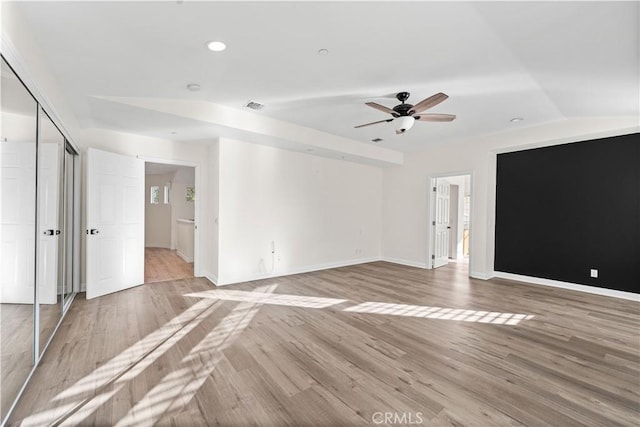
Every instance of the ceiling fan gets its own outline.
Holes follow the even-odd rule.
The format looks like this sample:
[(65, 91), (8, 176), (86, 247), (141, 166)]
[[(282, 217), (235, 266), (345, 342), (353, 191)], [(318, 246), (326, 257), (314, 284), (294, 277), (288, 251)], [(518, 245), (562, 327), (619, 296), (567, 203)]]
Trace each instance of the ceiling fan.
[(366, 105), (381, 111), (391, 114), (393, 118), (355, 126), (355, 128), (359, 128), (380, 123), (393, 121), (397, 119), (396, 134), (403, 134), (412, 127), (415, 121), (451, 122), (457, 117), (451, 114), (426, 114), (422, 112), (439, 104), (447, 99), (449, 96), (443, 93), (438, 93), (421, 101), (414, 105), (405, 102), (410, 96), (410, 92), (399, 92), (395, 97), (402, 103), (392, 108), (389, 108), (374, 102), (366, 102)]

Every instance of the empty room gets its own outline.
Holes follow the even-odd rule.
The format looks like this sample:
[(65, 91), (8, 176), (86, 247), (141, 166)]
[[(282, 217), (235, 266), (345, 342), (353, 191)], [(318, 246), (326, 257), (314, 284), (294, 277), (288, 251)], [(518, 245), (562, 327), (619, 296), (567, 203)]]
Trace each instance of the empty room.
[(637, 1), (537, 2), (323, 1), (5, 1), (1, 1), (0, 180), (0, 426), (558, 426), (637, 426), (640, 420), (640, 5)]

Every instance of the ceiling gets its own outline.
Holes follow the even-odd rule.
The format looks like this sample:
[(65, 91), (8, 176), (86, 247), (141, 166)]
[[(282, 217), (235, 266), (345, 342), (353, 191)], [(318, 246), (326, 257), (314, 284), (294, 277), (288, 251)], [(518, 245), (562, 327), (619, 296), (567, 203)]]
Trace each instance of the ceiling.
[[(307, 127), (369, 145), (410, 152), (430, 146), (518, 128), (583, 117), (637, 117), (639, 113), (639, 2), (194, 2), (186, 0), (179, 2), (26, 2), (18, 5), (45, 55), (50, 68), (82, 126), (113, 129), (179, 141), (199, 141), (225, 135), (225, 127), (213, 120), (154, 108), (154, 104), (173, 100), (211, 103)], [(457, 119), (450, 123), (419, 122), (404, 135), (395, 135), (393, 122), (357, 129), (353, 126), (391, 117), (364, 104), (369, 100), (391, 107), (397, 104), (393, 94), (408, 90), (412, 104), (440, 91), (451, 97), (428, 112), (457, 114)], [(226, 52), (208, 52), (205, 42), (219, 39), (227, 44)], [(253, 112), (243, 107), (249, 99), (266, 104), (263, 110)], [(200, 84), (201, 90), (193, 93), (185, 87), (190, 83)], [(318, 49), (328, 49), (328, 55), (318, 55)], [(509, 121), (516, 116), (525, 119), (516, 123)]]

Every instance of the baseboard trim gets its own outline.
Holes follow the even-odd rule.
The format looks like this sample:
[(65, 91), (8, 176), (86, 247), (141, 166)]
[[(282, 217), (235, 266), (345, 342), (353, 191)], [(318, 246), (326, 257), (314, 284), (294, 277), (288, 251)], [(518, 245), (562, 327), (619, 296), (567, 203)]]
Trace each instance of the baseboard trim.
[(425, 269), (431, 269), (431, 266), (427, 265), (426, 263), (422, 263), (418, 262), (395, 258), (389, 257), (380, 257), (379, 260), (392, 263), (397, 264), (413, 267)]
[(247, 282), (267, 279), (287, 276), (329, 269), (349, 266), (367, 263), (371, 262), (380, 261), (381, 257), (371, 257), (369, 258), (360, 258), (339, 262), (335, 262), (312, 265), (293, 269), (283, 272), (275, 272), (271, 274), (246, 276), (238, 279), (233, 279), (230, 281), (225, 281), (223, 280), (216, 284), (216, 286), (225, 286)]
[(178, 250), (177, 249), (176, 253), (182, 260), (188, 263), (190, 263), (194, 261), (193, 258), (191, 258), (187, 256)]
[(154, 248), (162, 249), (173, 250), (171, 247), (171, 245), (157, 244), (146, 244), (145, 242), (145, 249), (156, 249)]
[(472, 278), (483, 280), (488, 280), (495, 276), (483, 272), (471, 271), (470, 270), (469, 275)]
[(602, 288), (554, 280), (521, 275), (510, 273), (495, 271), (491, 277), (500, 278), (522, 282), (529, 284), (553, 287), (578, 291), (605, 296), (640, 302), (640, 294), (616, 290)]
[(218, 277), (215, 275), (207, 271), (203, 271), (202, 273), (202, 277), (204, 277), (210, 281), (213, 285), (218, 286)]

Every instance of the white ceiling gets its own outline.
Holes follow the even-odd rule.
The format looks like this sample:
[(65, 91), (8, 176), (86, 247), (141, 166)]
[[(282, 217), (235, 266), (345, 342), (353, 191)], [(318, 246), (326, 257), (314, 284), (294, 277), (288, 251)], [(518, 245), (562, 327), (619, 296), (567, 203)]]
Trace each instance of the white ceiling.
[[(323, 131), (370, 145), (372, 137), (384, 138), (379, 146), (407, 152), (435, 144), (571, 118), (639, 116), (639, 2), (192, 2), (24, 2), (19, 6), (44, 52), (54, 75), (83, 126), (108, 128), (181, 141), (200, 140), (222, 135), (225, 129), (211, 122), (127, 104), (126, 98), (146, 98), (147, 105), (161, 100), (206, 101), (240, 110), (249, 99), (267, 104), (258, 114)], [(391, 107), (398, 103), (392, 95), (400, 91), (411, 91), (411, 104), (440, 91), (451, 97), (428, 112), (457, 114), (454, 123), (417, 123), (406, 135), (396, 136), (390, 123), (357, 129), (353, 126), (390, 117), (363, 104), (371, 100)], [(223, 40), (229, 48), (223, 53), (213, 53), (204, 48), (208, 40)], [(186, 84), (200, 83), (201, 92), (188, 92)], [(321, 47), (330, 50), (326, 57), (316, 54)], [(512, 117), (524, 117), (524, 122), (510, 123)]]

